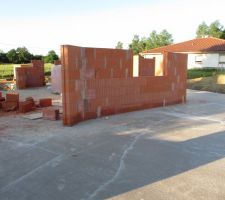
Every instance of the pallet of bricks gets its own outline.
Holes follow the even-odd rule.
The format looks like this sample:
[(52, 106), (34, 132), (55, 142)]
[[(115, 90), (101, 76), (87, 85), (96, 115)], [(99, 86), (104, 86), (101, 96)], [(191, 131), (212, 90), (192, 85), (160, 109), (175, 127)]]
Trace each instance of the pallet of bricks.
[(32, 97), (27, 97), (24, 101), (20, 101), (19, 97), (19, 93), (6, 93), (6, 97), (3, 97), (1, 91), (0, 93), (0, 109), (5, 112), (14, 111), (18, 111), (18, 113), (25, 113), (33, 111), (37, 110), (35, 109), (38, 108), (43, 108), (42, 111), (44, 120), (45, 119), (54, 120), (58, 120), (59, 118), (59, 109), (54, 108), (50, 107), (52, 106), (52, 99), (50, 98), (45, 98), (39, 99), (38, 103), (37, 101), (36, 103)]

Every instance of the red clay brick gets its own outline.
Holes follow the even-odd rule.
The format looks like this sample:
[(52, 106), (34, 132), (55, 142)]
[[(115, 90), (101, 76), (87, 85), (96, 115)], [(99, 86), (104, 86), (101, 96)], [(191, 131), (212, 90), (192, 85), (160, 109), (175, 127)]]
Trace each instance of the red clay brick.
[(9, 102), (17, 102), (18, 104), (19, 100), (19, 93), (6, 93), (6, 101)]
[(18, 103), (16, 102), (11, 102), (3, 101), (5, 102), (1, 102), (2, 108), (2, 110), (6, 112), (10, 111), (14, 111), (17, 110), (18, 106)]
[(24, 100), (27, 101), (31, 102), (32, 106), (35, 107), (35, 102), (33, 98), (34, 97), (28, 97)]
[(53, 120), (59, 120), (59, 109), (53, 108), (47, 108), (43, 109), (43, 117), (44, 119)]
[(44, 67), (44, 61), (40, 60), (32, 60), (31, 62), (33, 65), (33, 67)]
[(61, 65), (61, 60), (55, 60), (54, 63), (54, 65)]
[(39, 106), (42, 107), (47, 107), (52, 106), (52, 99), (50, 98), (42, 98), (44, 99), (39, 99)]
[(0, 97), (0, 102), (5, 101), (5, 97)]
[(19, 102), (19, 112), (24, 113), (29, 112), (35, 110), (35, 109), (34, 105), (32, 101), (22, 101), (24, 102)]

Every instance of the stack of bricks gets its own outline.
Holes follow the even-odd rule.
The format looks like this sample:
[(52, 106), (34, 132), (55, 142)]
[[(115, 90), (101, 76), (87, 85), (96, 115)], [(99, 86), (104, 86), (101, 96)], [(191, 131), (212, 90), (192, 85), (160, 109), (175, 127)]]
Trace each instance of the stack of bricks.
[(44, 62), (40, 60), (32, 60), (32, 62), (31, 66), (17, 67), (16, 70), (16, 81), (17, 89), (23, 89), (31, 87), (40, 87), (45, 85), (45, 81), (44, 66)]
[(29, 112), (35, 110), (36, 106), (35, 105), (34, 99), (32, 97), (28, 97), (24, 100), (26, 101), (20, 101), (19, 104), (19, 112), (24, 113)]
[(64, 125), (72, 125), (80, 121), (107, 115), (160, 106), (164, 106), (172, 104), (185, 102), (186, 98), (186, 75), (187, 55), (165, 52), (163, 55), (163, 76), (152, 76), (153, 71), (147, 67), (153, 65), (146, 60), (142, 60), (143, 69), (141, 73), (142, 77), (132, 77), (133, 55), (130, 50), (101, 49), (89, 48), (83, 48), (66, 45), (62, 47), (62, 78), (63, 110), (63, 121)]
[(1, 106), (2, 110), (6, 112), (10, 111), (14, 111), (18, 109), (19, 103), (19, 94), (17, 93), (6, 93), (6, 100), (1, 102)]
[(39, 99), (39, 102), (36, 106), (34, 99), (32, 97), (28, 97), (24, 100), (26, 101), (20, 101), (19, 104), (19, 112), (24, 113), (28, 112), (33, 111), (37, 108), (35, 107), (38, 106), (42, 108), (43, 108), (47, 107), (52, 106), (52, 99), (50, 98), (45, 98)]

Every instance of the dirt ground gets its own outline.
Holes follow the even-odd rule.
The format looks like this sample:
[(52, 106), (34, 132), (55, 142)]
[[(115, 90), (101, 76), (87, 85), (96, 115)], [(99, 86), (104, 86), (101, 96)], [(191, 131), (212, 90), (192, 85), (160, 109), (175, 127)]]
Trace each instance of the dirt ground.
[(187, 88), (190, 89), (196, 90), (207, 91), (219, 93), (225, 93), (225, 75), (219, 75), (215, 76), (209, 77), (204, 77), (192, 79), (187, 80)]

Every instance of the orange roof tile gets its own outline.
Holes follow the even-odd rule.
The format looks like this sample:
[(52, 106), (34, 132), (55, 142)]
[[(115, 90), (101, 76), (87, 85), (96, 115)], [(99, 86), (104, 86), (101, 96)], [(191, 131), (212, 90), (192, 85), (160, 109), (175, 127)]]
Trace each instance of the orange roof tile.
[(149, 50), (142, 52), (143, 53), (159, 53), (164, 51), (175, 52), (210, 52), (221, 51), (225, 51), (225, 40), (212, 37), (207, 37), (209, 38), (199, 38), (183, 42), (166, 46), (161, 47)]

